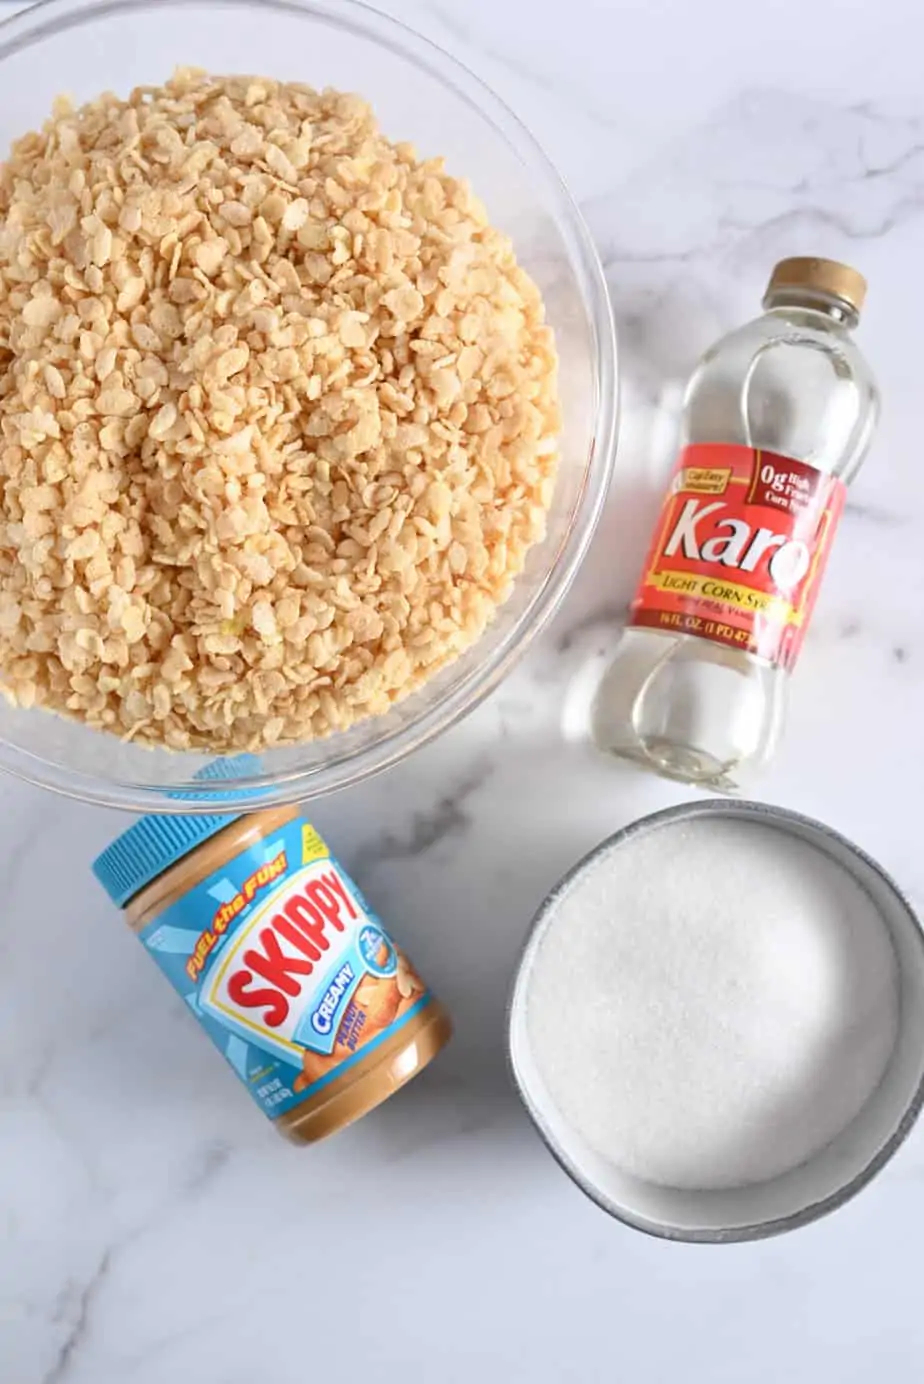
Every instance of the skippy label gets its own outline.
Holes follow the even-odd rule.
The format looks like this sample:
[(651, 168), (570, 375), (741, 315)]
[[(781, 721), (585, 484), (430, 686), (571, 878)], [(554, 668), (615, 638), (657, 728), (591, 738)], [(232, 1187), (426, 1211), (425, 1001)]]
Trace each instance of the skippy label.
[(694, 444), (681, 453), (632, 608), (629, 623), (674, 633), (688, 633), (749, 652), (788, 669), (794, 665), (810, 618), (846, 492), (844, 483), (806, 464), (780, 455), (736, 444)]
[(141, 940), (268, 1115), (277, 1117), (328, 1083), (400, 1028), (431, 1000), (428, 992), (313, 827), (297, 819), (238, 854), (172, 904), (141, 932)]

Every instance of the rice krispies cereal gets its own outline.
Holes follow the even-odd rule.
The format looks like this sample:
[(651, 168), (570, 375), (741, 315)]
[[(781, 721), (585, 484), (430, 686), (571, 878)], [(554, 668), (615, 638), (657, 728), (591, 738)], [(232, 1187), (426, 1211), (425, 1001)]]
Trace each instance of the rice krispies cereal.
[(386, 711), (476, 640), (508, 594), (531, 545), (541, 538), (554, 485), (558, 417), (555, 348), (538, 291), (466, 185), (379, 132), (369, 107), (355, 96), (249, 77), (218, 78), (187, 69), (161, 87), (138, 89), (125, 102), (110, 94), (76, 111), (61, 100), (43, 130), (18, 140), (0, 176), (0, 688), (15, 705), (50, 708), (126, 738), (181, 749), (233, 750), (308, 740)]

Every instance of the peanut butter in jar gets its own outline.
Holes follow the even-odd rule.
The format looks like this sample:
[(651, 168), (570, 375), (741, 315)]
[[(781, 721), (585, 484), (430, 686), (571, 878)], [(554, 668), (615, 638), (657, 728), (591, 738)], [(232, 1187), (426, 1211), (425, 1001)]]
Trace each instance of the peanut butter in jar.
[(142, 942), (269, 1118), (292, 1141), (308, 1144), (337, 1131), (374, 1108), (426, 1066), (452, 1035), (450, 1020), (317, 833), (296, 808), (272, 808), (241, 816), (144, 817), (119, 837), (93, 862), (96, 875)]

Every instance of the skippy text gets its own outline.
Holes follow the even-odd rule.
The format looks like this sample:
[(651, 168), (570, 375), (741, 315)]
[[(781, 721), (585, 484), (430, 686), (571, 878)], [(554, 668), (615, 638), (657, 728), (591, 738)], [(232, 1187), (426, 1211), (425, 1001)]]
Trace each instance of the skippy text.
[(330, 952), (332, 939), (346, 932), (347, 927), (360, 913), (333, 864), (326, 869), (281, 890), (276, 905), (270, 904), (256, 927), (247, 927), (241, 945), (236, 950), (223, 985), (227, 997), (239, 1010), (260, 1010), (259, 1024), (276, 1031), (289, 1019), (290, 1009), (304, 1008), (304, 1002), (298, 1004), (303, 988), (326, 952)]
[(186, 965), (186, 973), (195, 982), (201, 974), (210, 955), (227, 931), (229, 926), (256, 897), (259, 892), (286, 874), (288, 869), (287, 852), (283, 850), (270, 862), (264, 863), (245, 880), (232, 899), (221, 904), (214, 916), (211, 926), (202, 931)]

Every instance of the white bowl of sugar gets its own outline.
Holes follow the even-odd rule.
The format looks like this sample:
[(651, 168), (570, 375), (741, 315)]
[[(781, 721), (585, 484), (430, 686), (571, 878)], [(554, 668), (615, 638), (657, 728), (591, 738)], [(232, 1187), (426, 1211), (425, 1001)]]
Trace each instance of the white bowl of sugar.
[(636, 822), (595, 849), (560, 882), (534, 919), (509, 1004), (509, 1052), (514, 1079), (532, 1119), (560, 1164), (596, 1203), (630, 1226), (671, 1240), (737, 1242), (794, 1229), (844, 1204), (888, 1161), (913, 1124), (924, 1100), (924, 936), (912, 908), (882, 869), (849, 842), (819, 823), (760, 803), (708, 801), (670, 809)]

